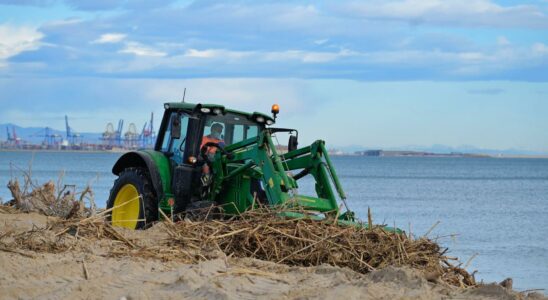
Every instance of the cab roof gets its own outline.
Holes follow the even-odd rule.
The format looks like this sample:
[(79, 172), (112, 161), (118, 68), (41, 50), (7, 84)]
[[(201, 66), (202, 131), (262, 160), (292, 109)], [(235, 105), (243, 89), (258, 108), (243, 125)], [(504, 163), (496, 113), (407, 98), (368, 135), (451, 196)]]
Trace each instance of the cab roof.
[(203, 108), (208, 108), (212, 111), (215, 109), (221, 109), (225, 113), (232, 113), (240, 115), (252, 120), (255, 120), (257, 116), (262, 116), (266, 120), (271, 120), (273, 125), (275, 121), (271, 116), (263, 113), (257, 112), (250, 113), (231, 109), (226, 109), (223, 105), (215, 104), (190, 103), (176, 102), (169, 102), (164, 104), (164, 107), (166, 110), (171, 109), (177, 109), (191, 111), (197, 111)]

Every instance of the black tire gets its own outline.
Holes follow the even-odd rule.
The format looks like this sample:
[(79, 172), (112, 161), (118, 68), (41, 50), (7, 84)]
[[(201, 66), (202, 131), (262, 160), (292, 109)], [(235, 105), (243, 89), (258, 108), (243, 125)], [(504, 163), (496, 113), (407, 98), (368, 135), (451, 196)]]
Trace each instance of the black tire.
[[(108, 216), (108, 220), (115, 226), (120, 226), (132, 229), (144, 229), (150, 226), (153, 222), (158, 220), (158, 200), (153, 190), (149, 172), (143, 168), (126, 168), (120, 173), (118, 178), (115, 181), (108, 200), (107, 203), (107, 209), (113, 208), (119, 193), (125, 186), (130, 185), (134, 187), (139, 197), (139, 201), (138, 210), (138, 219), (134, 227), (132, 222), (125, 224), (115, 220), (113, 220), (113, 215), (117, 214), (116, 207)], [(118, 200), (123, 202), (123, 200)]]

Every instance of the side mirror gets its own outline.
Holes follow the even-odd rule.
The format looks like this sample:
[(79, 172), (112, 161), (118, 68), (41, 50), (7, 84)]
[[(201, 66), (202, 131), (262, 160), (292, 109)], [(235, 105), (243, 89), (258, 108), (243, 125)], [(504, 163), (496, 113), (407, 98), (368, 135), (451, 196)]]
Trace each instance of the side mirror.
[(171, 131), (170, 133), (171, 139), (179, 139), (181, 136), (181, 122), (180, 115), (176, 114), (177, 115), (173, 115), (171, 119)]
[(288, 145), (288, 152), (290, 152), (296, 150), (298, 147), (298, 140), (297, 136), (293, 135), (290, 135)]

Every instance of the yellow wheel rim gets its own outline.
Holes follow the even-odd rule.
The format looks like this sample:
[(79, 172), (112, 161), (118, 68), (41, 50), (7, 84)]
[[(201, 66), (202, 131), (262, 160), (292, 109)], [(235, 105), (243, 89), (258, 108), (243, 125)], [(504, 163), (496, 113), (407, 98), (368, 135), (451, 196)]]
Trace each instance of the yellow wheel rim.
[(140, 207), (139, 194), (135, 186), (131, 184), (125, 184), (118, 192), (114, 201), (113, 209), (111, 218), (113, 226), (130, 228), (131, 229), (135, 229), (137, 225), (140, 213)]

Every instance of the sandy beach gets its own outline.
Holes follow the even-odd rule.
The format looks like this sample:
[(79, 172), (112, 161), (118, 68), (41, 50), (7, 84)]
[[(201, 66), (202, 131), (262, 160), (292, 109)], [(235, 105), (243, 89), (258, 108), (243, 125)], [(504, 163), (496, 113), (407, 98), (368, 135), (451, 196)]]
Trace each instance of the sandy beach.
[[(344, 297), (350, 299), (547, 299), (538, 293), (519, 293), (495, 284), (482, 285), (472, 288), (458, 288), (433, 280), (419, 271), (408, 268), (389, 267), (366, 274), (357, 273), (349, 269), (331, 266), (326, 264), (312, 267), (298, 267), (252, 259), (227, 257), (221, 253), (213, 254), (211, 259), (192, 264), (174, 261), (165, 261), (157, 258), (129, 257), (107, 255), (120, 243), (106, 238), (93, 241), (82, 238), (70, 249), (63, 251), (34, 251), (7, 246), (10, 242), (6, 236), (43, 228), (57, 219), (33, 213), (11, 213), (0, 213), (0, 237), (4, 238), (0, 250), (0, 288), (2, 299), (60, 299), (239, 299), (332, 299), (336, 297)], [(161, 222), (147, 231), (120, 231), (126, 239), (142, 245), (153, 245), (166, 238)], [(53, 231), (36, 239), (43, 239), (39, 243), (55, 237)]]

